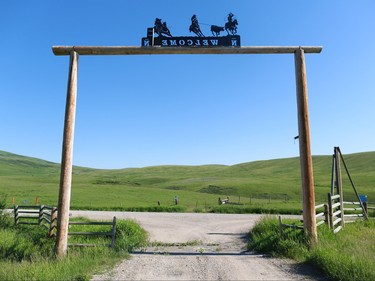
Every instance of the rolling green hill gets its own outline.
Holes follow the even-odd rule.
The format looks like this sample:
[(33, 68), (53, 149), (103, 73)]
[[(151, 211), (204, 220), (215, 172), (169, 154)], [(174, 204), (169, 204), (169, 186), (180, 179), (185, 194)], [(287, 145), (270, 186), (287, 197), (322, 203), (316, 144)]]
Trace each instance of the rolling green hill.
[[(85, 209), (121, 209), (125, 210), (143, 207), (157, 206), (158, 201), (164, 206), (169, 207), (173, 205), (175, 196), (179, 197), (180, 203), (189, 211), (207, 209), (217, 205), (218, 197), (223, 198), (229, 196), (232, 202), (240, 202), (246, 205), (263, 205), (268, 204), (268, 208), (281, 208), (280, 203), (296, 210), (300, 209), (301, 203), (301, 185), (299, 165), (299, 157), (292, 158), (250, 162), (231, 166), (219, 165), (189, 166), (158, 166), (142, 168), (134, 168), (114, 170), (103, 170), (77, 167), (73, 167), (73, 177), (71, 207)], [(60, 165), (55, 163), (0, 151), (0, 193), (7, 195), (9, 203), (14, 196), (16, 204), (35, 203), (35, 197), (38, 196), (40, 204), (57, 205), (60, 170)], [(369, 201), (375, 201), (375, 152), (363, 152), (344, 156), (350, 172), (359, 193), (368, 195)], [(330, 188), (332, 156), (313, 156), (316, 202), (325, 202)], [(354, 193), (343, 169), (343, 177), (344, 194), (347, 200), (354, 200)]]

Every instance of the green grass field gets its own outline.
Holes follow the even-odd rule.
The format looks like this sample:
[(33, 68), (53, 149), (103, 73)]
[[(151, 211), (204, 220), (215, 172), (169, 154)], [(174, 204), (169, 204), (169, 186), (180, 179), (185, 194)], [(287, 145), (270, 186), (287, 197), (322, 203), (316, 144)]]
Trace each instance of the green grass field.
[[(318, 228), (318, 236), (319, 240), (317, 244), (311, 247), (302, 234), (301, 230), (291, 228), (285, 231), (285, 236), (283, 239), (279, 232), (279, 223), (277, 219), (269, 217), (264, 217), (251, 231), (248, 245), (249, 249), (263, 253), (267, 253), (273, 256), (290, 258), (302, 263), (307, 263), (311, 264), (318, 269), (331, 280), (343, 281), (362, 280), (375, 280), (375, 221), (372, 219), (349, 224), (345, 224), (345, 229), (335, 234), (324, 225)], [(299, 224), (299, 221), (285, 219), (285, 222), (291, 224)]]
[[(218, 203), (218, 197), (225, 198), (229, 196), (231, 201), (242, 205), (221, 206), (232, 212), (266, 212), (270, 210), (288, 213), (298, 213), (301, 208), (301, 185), (299, 163), (299, 158), (292, 158), (250, 162), (231, 166), (219, 165), (191, 166), (160, 166), (114, 170), (102, 170), (79, 167), (74, 167), (72, 188), (71, 209), (131, 210), (148, 211), (176, 211), (221, 212)], [(13, 154), (0, 150), (0, 194), (7, 195), (7, 204), (10, 208), (12, 197), (17, 205), (34, 204), (37, 195), (39, 204), (56, 206), (58, 199), (60, 165), (42, 160)], [(369, 202), (375, 202), (375, 152), (356, 153), (344, 156), (345, 160), (359, 193), (368, 195)], [(327, 195), (330, 189), (332, 156), (313, 156), (316, 199), (317, 203), (326, 201)], [(344, 195), (346, 200), (355, 200), (355, 195), (346, 175), (343, 169), (343, 177)], [(179, 206), (175, 209), (174, 202), (175, 195), (179, 197)]]
[[(143, 247), (147, 245), (148, 237), (147, 233), (135, 222), (130, 220), (117, 220), (116, 242), (113, 248), (102, 246), (109, 243), (108, 238), (90, 238), (80, 236), (69, 237), (69, 243), (87, 243), (100, 245), (96, 247), (69, 247), (67, 256), (63, 259), (57, 260), (54, 255), (54, 251), (55, 239), (47, 238), (47, 230), (41, 226), (21, 225), (14, 225), (11, 217), (6, 215), (2, 214), (2, 203), (0, 199), (0, 280), (90, 280), (92, 274), (101, 272), (112, 267), (117, 263), (129, 256), (128, 253), (135, 248)], [(79, 226), (78, 232), (94, 230), (84, 226)], [(94, 231), (109, 231), (104, 226), (97, 226)], [(74, 230), (78, 230), (75, 226)]]

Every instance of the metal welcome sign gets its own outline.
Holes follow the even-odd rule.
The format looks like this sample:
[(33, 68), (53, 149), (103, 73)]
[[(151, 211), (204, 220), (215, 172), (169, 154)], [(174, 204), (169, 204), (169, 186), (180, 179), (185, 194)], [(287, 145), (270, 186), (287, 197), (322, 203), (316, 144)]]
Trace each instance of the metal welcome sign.
[[(191, 16), (191, 24), (188, 30), (196, 35), (194, 36), (172, 36), (166, 22), (164, 22), (159, 18), (155, 18), (154, 28), (147, 28), (147, 37), (142, 37), (142, 46), (146, 47), (151, 46), (165, 46), (176, 47), (183, 46), (206, 47), (224, 46), (233, 47), (240, 47), (240, 37), (237, 32), (238, 21), (232, 13), (229, 13), (227, 17), (227, 21), (224, 26), (202, 24), (210, 26), (210, 31), (213, 36), (205, 36), (201, 29), (196, 15)], [(220, 32), (226, 32), (226, 36), (220, 36)]]

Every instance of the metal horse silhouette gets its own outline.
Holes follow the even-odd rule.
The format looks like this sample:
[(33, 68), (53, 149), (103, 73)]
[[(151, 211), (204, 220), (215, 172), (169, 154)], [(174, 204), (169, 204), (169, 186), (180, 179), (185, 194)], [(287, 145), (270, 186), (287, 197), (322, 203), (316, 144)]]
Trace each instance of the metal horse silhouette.
[(229, 13), (228, 17), (228, 21), (225, 25), (225, 29), (227, 32), (229, 36), (229, 34), (233, 35), (237, 34), (237, 27), (238, 23), (237, 19), (235, 19), (233, 20), (234, 15), (231, 13)]
[(157, 18), (156, 17), (154, 25), (154, 29), (155, 33), (156, 33), (160, 36), (162, 36), (162, 34), (164, 34), (170, 37), (172, 37), (172, 36), (167, 26), (166, 22), (164, 22), (162, 23), (161, 19)]
[(189, 28), (190, 33), (191, 32), (193, 32), (199, 37), (204, 37), (204, 36), (200, 28), (197, 17), (195, 16), (197, 15), (193, 15), (191, 19), (191, 24)]
[[(229, 13), (227, 18), (229, 22), (226, 22), (224, 27), (216, 25), (211, 25), (211, 31), (213, 35), (213, 36), (218, 37), (220, 34), (220, 32), (226, 30), (228, 35), (236, 35), (237, 33), (237, 27), (238, 23), (237, 19), (233, 19), (234, 15), (233, 13)], [(201, 31), (196, 15), (193, 15), (191, 19), (192, 22), (189, 29), (190, 32), (194, 32), (198, 37), (205, 37)]]

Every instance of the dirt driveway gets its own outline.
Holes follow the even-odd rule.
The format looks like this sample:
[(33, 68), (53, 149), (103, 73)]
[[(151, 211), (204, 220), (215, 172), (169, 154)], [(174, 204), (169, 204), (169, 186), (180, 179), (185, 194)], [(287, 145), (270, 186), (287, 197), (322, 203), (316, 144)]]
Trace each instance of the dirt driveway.
[(297, 265), (291, 261), (275, 259), (252, 253), (246, 251), (246, 242), (248, 233), (252, 226), (260, 219), (261, 215), (176, 213), (140, 213), (118, 212), (72, 211), (72, 217), (83, 216), (92, 219), (112, 219), (115, 215), (118, 219), (129, 218), (137, 221), (150, 233), (150, 242), (158, 242), (151, 246), (133, 253), (130, 260), (126, 260), (109, 272), (94, 276), (92, 280), (323, 280), (310, 268)]

